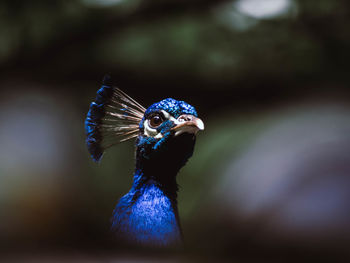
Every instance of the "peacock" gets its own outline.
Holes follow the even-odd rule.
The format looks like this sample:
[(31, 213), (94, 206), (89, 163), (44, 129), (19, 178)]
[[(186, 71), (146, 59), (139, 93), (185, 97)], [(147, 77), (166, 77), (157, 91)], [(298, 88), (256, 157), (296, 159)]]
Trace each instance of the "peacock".
[(183, 101), (168, 98), (153, 104), (146, 109), (120, 89), (112, 85), (111, 78), (108, 76), (104, 78), (102, 87), (98, 91), (95, 101), (91, 103), (85, 123), (87, 148), (92, 158), (96, 163), (100, 161), (106, 149), (120, 142), (136, 138), (135, 168), (132, 186), (129, 192), (120, 199), (113, 212), (111, 229), (116, 235), (118, 239), (131, 245), (159, 247), (177, 247), (182, 245), (183, 239), (180, 223), (177, 202), (178, 187), (176, 177), (179, 171), (193, 154), (197, 132), (204, 129), (204, 123), (199, 117), (194, 107)]

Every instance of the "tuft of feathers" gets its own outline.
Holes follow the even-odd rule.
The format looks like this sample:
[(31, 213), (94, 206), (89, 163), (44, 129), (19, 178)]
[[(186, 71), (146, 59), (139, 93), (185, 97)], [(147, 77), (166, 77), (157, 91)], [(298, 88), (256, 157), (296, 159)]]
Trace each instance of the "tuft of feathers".
[(102, 87), (97, 91), (97, 95), (95, 101), (91, 103), (85, 122), (86, 143), (90, 154), (95, 162), (99, 162), (101, 159), (105, 150), (115, 144), (137, 137), (139, 130), (139, 124), (142, 119), (146, 109), (133, 99), (118, 88), (112, 85), (110, 77), (107, 74), (104, 78)]

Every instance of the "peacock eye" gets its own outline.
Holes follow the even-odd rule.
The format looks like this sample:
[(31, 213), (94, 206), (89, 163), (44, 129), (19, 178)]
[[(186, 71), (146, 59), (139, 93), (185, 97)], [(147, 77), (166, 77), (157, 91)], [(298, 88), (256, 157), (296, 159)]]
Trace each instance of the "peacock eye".
[(150, 119), (149, 123), (152, 128), (157, 128), (163, 121), (162, 117), (160, 115), (156, 114), (157, 115), (152, 116)]

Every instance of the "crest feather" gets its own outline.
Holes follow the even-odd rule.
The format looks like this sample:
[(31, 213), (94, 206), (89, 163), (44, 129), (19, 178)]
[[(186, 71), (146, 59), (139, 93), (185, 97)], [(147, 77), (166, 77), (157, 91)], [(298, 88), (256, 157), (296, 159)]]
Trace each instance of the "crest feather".
[(139, 132), (139, 124), (143, 117), (146, 110), (145, 108), (117, 87), (112, 86), (109, 76), (104, 78), (102, 87), (97, 91), (97, 95), (95, 101), (91, 103), (90, 108), (85, 121), (86, 143), (90, 154), (95, 162), (99, 162), (100, 161), (105, 150), (110, 147), (118, 143), (137, 137)]

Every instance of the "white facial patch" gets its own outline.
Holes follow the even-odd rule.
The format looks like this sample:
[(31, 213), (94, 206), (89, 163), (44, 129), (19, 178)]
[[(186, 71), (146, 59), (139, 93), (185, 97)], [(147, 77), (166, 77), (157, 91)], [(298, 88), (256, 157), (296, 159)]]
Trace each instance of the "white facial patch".
[(166, 119), (172, 121), (176, 124), (177, 124), (177, 120), (167, 112), (163, 110), (161, 110), (161, 111)]
[(144, 125), (144, 135), (148, 136), (146, 137), (162, 138), (163, 136), (160, 132), (156, 131), (158, 130), (154, 128), (151, 128), (149, 124), (149, 120), (147, 120), (149, 119), (145, 120)]
[[(144, 135), (148, 137), (153, 137), (157, 139), (159, 139), (163, 137), (163, 135), (154, 128), (150, 127), (148, 118), (146, 119), (144, 123)], [(177, 120), (173, 117), (167, 112), (163, 110), (161, 110), (162, 113), (165, 119), (166, 120), (170, 120), (174, 122), (175, 123), (177, 123)]]

